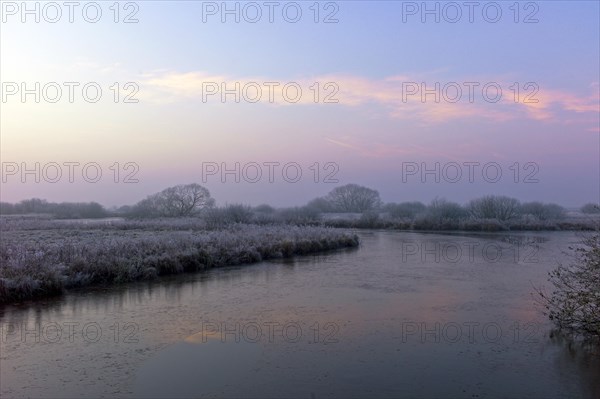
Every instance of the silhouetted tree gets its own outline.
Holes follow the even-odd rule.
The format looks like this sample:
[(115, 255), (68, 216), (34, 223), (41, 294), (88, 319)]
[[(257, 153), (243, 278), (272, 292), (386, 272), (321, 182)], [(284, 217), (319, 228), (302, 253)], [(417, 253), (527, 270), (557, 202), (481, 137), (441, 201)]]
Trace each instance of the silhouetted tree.
[(354, 212), (361, 213), (367, 211), (377, 209), (382, 205), (378, 191), (366, 187), (353, 184), (348, 184), (343, 186), (334, 188), (325, 198), (332, 206), (335, 211), (342, 212)]
[(208, 189), (196, 183), (174, 186), (152, 195), (141, 201), (135, 206), (133, 212), (134, 216), (147, 217), (175, 217), (190, 216), (195, 214), (200, 210), (214, 205), (214, 200), (210, 195)]

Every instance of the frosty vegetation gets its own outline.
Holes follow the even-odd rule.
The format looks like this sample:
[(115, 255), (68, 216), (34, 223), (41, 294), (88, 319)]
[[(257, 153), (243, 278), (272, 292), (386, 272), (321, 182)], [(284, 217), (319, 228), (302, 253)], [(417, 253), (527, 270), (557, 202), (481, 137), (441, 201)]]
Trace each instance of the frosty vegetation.
[(197, 218), (140, 220), (136, 221), (116, 221), (89, 224), (48, 219), (16, 218), (0, 218), (0, 226), (2, 237), (0, 244), (0, 303), (59, 293), (68, 288), (97, 284), (117, 283), (152, 278), (163, 275), (203, 270), (208, 268), (257, 262), (266, 259), (288, 257), (359, 245), (355, 235), (331, 228), (306, 226), (277, 226), (233, 225), (217, 230), (207, 230), (205, 222)]
[(554, 321), (560, 332), (572, 337), (581, 337), (586, 341), (598, 344), (600, 339), (600, 234), (596, 233), (583, 239), (580, 246), (572, 248), (572, 263), (565, 265), (561, 265), (549, 273), (549, 279), (553, 286), (553, 291), (548, 293), (541, 289), (537, 291), (548, 317)]

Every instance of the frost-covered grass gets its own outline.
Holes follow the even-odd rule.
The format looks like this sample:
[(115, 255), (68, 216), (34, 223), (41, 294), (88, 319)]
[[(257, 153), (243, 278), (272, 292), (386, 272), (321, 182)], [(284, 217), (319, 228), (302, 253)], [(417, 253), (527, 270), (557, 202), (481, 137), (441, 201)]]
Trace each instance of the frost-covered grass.
[(167, 219), (147, 221), (114, 221), (90, 225), (72, 222), (10, 218), (0, 218), (0, 303), (4, 303), (59, 293), (68, 288), (97, 284), (118, 283), (151, 278), (162, 275), (202, 270), (213, 267), (251, 263), (266, 259), (287, 257), (358, 245), (358, 239), (354, 234), (331, 228), (282, 225), (273, 226), (233, 225), (221, 230), (207, 231), (202, 221), (198, 219)]

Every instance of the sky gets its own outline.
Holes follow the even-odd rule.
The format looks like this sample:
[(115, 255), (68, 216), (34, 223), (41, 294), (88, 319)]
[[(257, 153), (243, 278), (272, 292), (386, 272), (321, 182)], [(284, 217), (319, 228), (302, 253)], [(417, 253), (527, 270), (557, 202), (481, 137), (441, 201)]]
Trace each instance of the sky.
[(384, 202), (430, 201), (437, 196), (461, 203), (488, 194), (508, 195), (523, 201), (539, 200), (574, 207), (600, 200), (600, 7), (597, 1), (404, 2), (400, 1), (211, 2), (183, 1), (12, 2), (0, 0), (0, 156), (2, 167), (0, 201), (16, 202), (33, 196), (51, 201), (96, 201), (108, 207), (131, 204), (167, 187), (196, 182), (208, 188), (218, 204), (235, 203), (299, 206), (344, 184), (356, 183), (378, 190)]

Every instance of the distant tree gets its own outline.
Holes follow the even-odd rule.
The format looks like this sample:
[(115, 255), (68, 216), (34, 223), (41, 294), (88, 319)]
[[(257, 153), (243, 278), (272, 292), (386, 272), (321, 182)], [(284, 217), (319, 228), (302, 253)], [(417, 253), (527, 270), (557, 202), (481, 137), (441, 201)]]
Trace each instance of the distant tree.
[(16, 204), (4, 203), (0, 203), (0, 214), (50, 214), (58, 218), (99, 218), (106, 217), (108, 214), (105, 208), (100, 204), (95, 202), (83, 203), (72, 203), (68, 202), (58, 203), (53, 203), (42, 199), (34, 198), (23, 200)]
[(53, 214), (56, 218), (75, 218), (73, 219), (82, 218), (102, 218), (107, 216), (108, 214), (104, 207), (98, 203), (94, 202), (86, 203), (70, 203), (65, 202), (57, 204), (48, 204), (49, 213)]
[(14, 204), (6, 202), (0, 202), (0, 215), (11, 215), (16, 213)]
[(381, 200), (378, 191), (366, 187), (353, 184), (349, 184), (333, 189), (325, 198), (332, 206), (335, 211), (340, 212), (355, 212), (360, 213), (376, 209), (381, 206)]
[(470, 201), (467, 206), (467, 210), (472, 217), (482, 219), (495, 219), (501, 221), (506, 221), (516, 217), (519, 211), (520, 202), (516, 199), (504, 196), (490, 195)]
[(115, 211), (113, 212), (117, 215), (121, 215), (126, 216), (132, 213), (134, 206), (128, 205), (122, 205), (124, 206), (117, 207)]
[(253, 211), (256, 213), (269, 214), (273, 214), (275, 211), (275, 209), (271, 206), (267, 204), (262, 204), (255, 207), (254, 207)]
[(16, 205), (15, 207), (18, 213), (26, 214), (37, 213), (44, 213), (48, 212), (48, 202), (45, 200), (37, 198), (33, 198), (31, 199), (23, 200)]
[(389, 213), (390, 216), (394, 218), (412, 218), (426, 210), (426, 206), (420, 202), (404, 202), (402, 203), (388, 203), (383, 206), (383, 210)]
[(582, 213), (589, 214), (596, 214), (600, 213), (600, 204), (588, 203), (583, 206), (580, 209)]
[(334, 208), (331, 202), (326, 199), (327, 198), (321, 197), (317, 197), (309, 202), (306, 206), (307, 206), (316, 210), (319, 212), (324, 213), (328, 213), (335, 212)]
[(564, 219), (567, 213), (565, 208), (557, 204), (549, 203), (551, 204), (545, 204), (545, 215), (548, 219), (553, 220), (557, 220)]
[(531, 215), (538, 219), (542, 221), (551, 220), (559, 220), (565, 217), (566, 211), (564, 208), (556, 204), (543, 204), (545, 203), (534, 201), (536, 202), (532, 202), (524, 203), (520, 206), (520, 213), (523, 215)]
[(197, 214), (200, 210), (214, 205), (214, 200), (210, 195), (208, 189), (196, 183), (175, 186), (165, 189), (160, 192), (149, 196), (145, 199), (136, 204), (132, 213), (136, 216), (145, 217), (178, 217), (189, 216)]
[(455, 221), (458, 220), (466, 215), (466, 211), (460, 204), (453, 202), (448, 201), (443, 198), (435, 198), (430, 204), (427, 208), (426, 213), (427, 217), (439, 222), (446, 220), (451, 220)]

